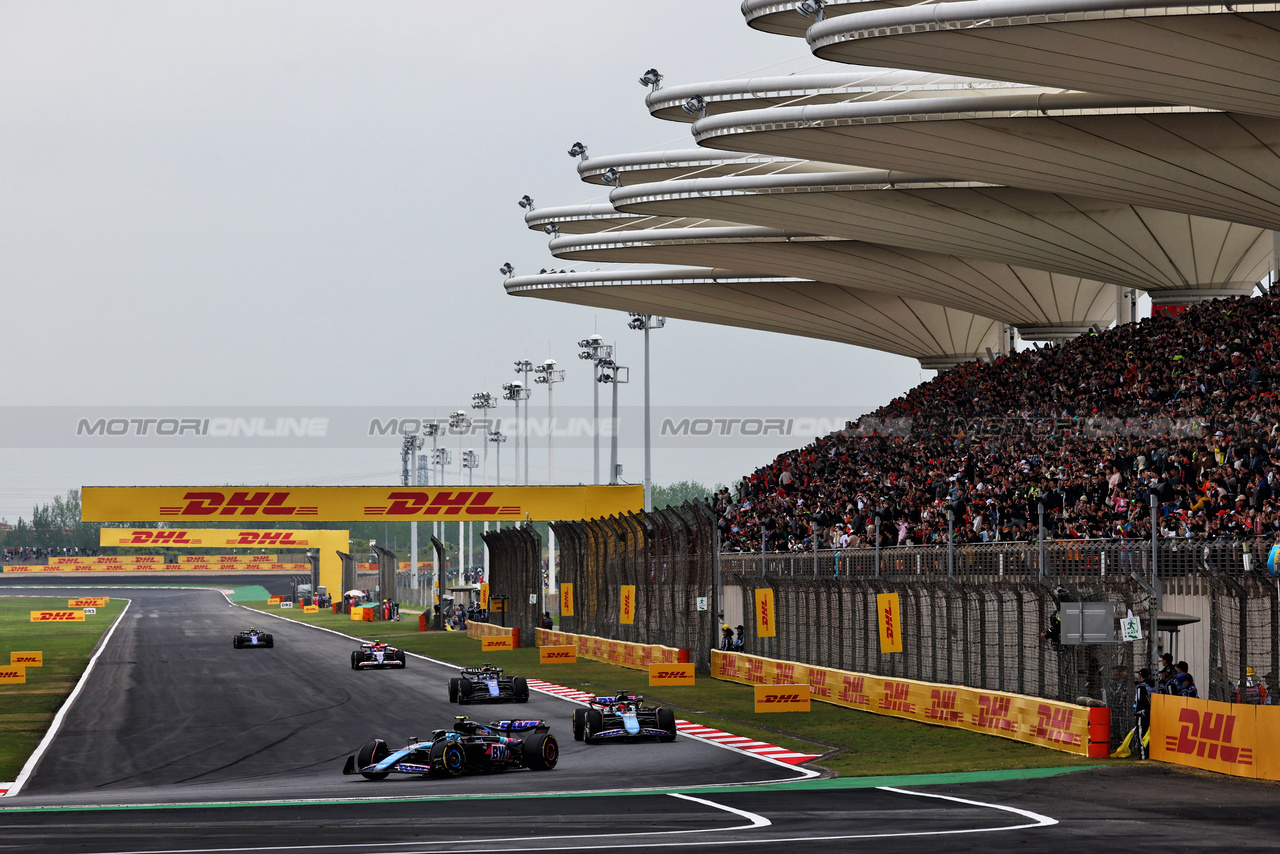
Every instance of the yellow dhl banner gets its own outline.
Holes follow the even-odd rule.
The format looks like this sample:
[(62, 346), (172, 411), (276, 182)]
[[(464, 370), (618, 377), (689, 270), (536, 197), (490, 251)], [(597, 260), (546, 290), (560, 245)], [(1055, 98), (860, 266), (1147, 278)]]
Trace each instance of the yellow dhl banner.
[(0, 667), (0, 684), (25, 684), (26, 681), (25, 668), (21, 666), (9, 666), (7, 667)]
[(636, 589), (634, 585), (622, 585), (620, 592), (620, 623), (626, 625), (634, 624), (635, 618), (635, 591)]
[(109, 597), (84, 597), (78, 598), (68, 599), (68, 608), (83, 608), (90, 607), (94, 608), (103, 607), (109, 603)]
[[(326, 538), (335, 538), (345, 546), (348, 536), (346, 531), (320, 530), (277, 530), (145, 528), (101, 528), (100, 533), (100, 545), (104, 547), (129, 547), (148, 546), (178, 548), (237, 548), (256, 547), (261, 548), (300, 549), (320, 547)], [(265, 556), (273, 561), (275, 557)]]
[[(400, 561), (397, 567), (401, 570), (409, 570), (411, 566), (411, 561)], [(424, 569), (430, 566), (430, 563), (426, 561), (419, 561), (418, 565), (420, 569)]]
[(164, 564), (164, 555), (99, 555), (97, 556), (53, 556), (48, 559), (48, 564), (52, 566), (78, 566), (89, 565), (104, 566), (150, 564)]
[(481, 651), (486, 652), (507, 650), (509, 651), (514, 649), (513, 637), (509, 635), (492, 635), (480, 638), (481, 646)]
[(33, 667), (42, 667), (43, 663), (42, 655), (42, 651), (15, 651), (10, 653), (10, 665), (16, 666)]
[(535, 633), (536, 644), (540, 646), (573, 645), (577, 651), (578, 657), (610, 663), (625, 667), (647, 671), (650, 665), (657, 663), (678, 663), (684, 651), (675, 648), (651, 644), (643, 644), (609, 640), (593, 636), (573, 634), (555, 630), (537, 629)]
[(762, 638), (776, 636), (776, 615), (774, 601), (774, 592), (771, 588), (755, 589), (756, 635)]
[(166, 569), (166, 564), (135, 564), (113, 565), (79, 564), (64, 564), (52, 566), (24, 565), (8, 566), (4, 568), (4, 572), (11, 573), (67, 573), (71, 572), (92, 573), (107, 573), (111, 572), (132, 573), (162, 571)]
[(306, 605), (302, 607), (303, 613), (314, 614), (319, 612), (319, 607), (315, 605)]
[(754, 685), (808, 684), (813, 699), (855, 709), (1005, 737), (1081, 755), (1089, 755), (1089, 711), (1087, 707), (1002, 692), (862, 674), (715, 650), (711, 651), (711, 673), (714, 678)]
[(539, 650), (539, 659), (541, 664), (558, 663), (576, 663), (577, 659), (576, 647), (569, 645), (560, 645), (556, 646), (542, 646)]
[(881, 653), (903, 652), (901, 628), (901, 614), (899, 604), (899, 593), (877, 593), (877, 606)]
[(479, 592), (479, 604), (482, 609), (488, 610), (489, 604), (490, 587), (488, 582), (481, 582)]
[(759, 713), (792, 712), (807, 712), (811, 710), (811, 700), (808, 684), (794, 685), (779, 684), (777, 685), (757, 685), (754, 689), (754, 712)]
[(574, 616), (573, 603), (573, 583), (562, 583), (559, 585), (560, 601), (560, 614), (561, 618)]
[(271, 595), (268, 600), (268, 605), (278, 605), (283, 601), (283, 597), (279, 595)]
[(1275, 780), (1280, 779), (1280, 757), (1275, 748), (1280, 738), (1280, 707), (1230, 703), (1165, 695), (1153, 695), (1152, 703), (1150, 758), (1236, 776)]
[(70, 622), (85, 622), (85, 614), (83, 610), (50, 611), (46, 610), (32, 610), (30, 614), (30, 622), (37, 623)]
[(272, 554), (248, 555), (212, 555), (182, 554), (178, 556), (178, 564), (276, 564), (278, 555)]
[(694, 664), (690, 663), (658, 663), (649, 665), (649, 686), (676, 685), (691, 686), (695, 684)]
[(146, 519), (171, 519), (181, 521), (227, 521), (231, 519), (337, 521), (398, 519), (405, 520), (512, 519), (546, 521), (587, 519), (640, 511), (643, 501), (643, 486), (543, 486), (416, 489), (384, 487), (84, 487), (81, 494), (83, 522), (127, 522)]

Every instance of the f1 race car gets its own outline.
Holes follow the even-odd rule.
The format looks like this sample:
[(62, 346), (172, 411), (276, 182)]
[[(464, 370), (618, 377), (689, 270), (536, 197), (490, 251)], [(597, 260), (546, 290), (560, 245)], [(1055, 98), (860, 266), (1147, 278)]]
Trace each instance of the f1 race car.
[(478, 668), (468, 668), (461, 670), (461, 676), (449, 680), (449, 702), (463, 704), (486, 702), (527, 702), (530, 695), (526, 679), (519, 677), (504, 676), (502, 667), (486, 664)]
[[(459, 715), (452, 730), (436, 730), (429, 742), (421, 742), (412, 737), (405, 748), (392, 752), (384, 740), (375, 739), (364, 744), (355, 755), (348, 756), (343, 771), (344, 775), (359, 774), (370, 780), (382, 780), (392, 773), (413, 774), (428, 776), (457, 776), (467, 771), (486, 772), (523, 768), (539, 771), (550, 770), (556, 766), (559, 754), (558, 742), (549, 732), (549, 724), (540, 720), (511, 720), (481, 724)], [(514, 736), (518, 733), (526, 734), (523, 738)]]
[(406, 665), (406, 659), (404, 651), (379, 641), (361, 643), (361, 649), (351, 652), (351, 666), (353, 670), (378, 669), (390, 667), (403, 669)]
[(272, 634), (251, 627), (249, 630), (236, 633), (233, 637), (233, 648), (261, 647), (272, 648), (274, 643)]
[(608, 741), (633, 741), (652, 739), (662, 742), (674, 741), (677, 734), (674, 711), (669, 708), (645, 706), (642, 696), (619, 692), (613, 696), (596, 696), (591, 699), (587, 708), (574, 709), (573, 732), (575, 740), (583, 740), (590, 745)]

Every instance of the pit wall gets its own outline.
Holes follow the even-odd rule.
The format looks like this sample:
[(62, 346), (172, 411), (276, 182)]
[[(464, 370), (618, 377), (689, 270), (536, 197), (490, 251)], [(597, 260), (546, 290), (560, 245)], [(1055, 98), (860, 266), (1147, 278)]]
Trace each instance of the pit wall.
[(856, 673), (718, 650), (711, 653), (711, 674), (714, 678), (746, 684), (809, 684), (812, 699), (847, 708), (988, 734), (1084, 756), (1106, 758), (1110, 751), (1110, 709), (1081, 706), (1002, 692)]
[(466, 629), (468, 637), (478, 640), (486, 636), (509, 636), (513, 638), (513, 647), (520, 648), (520, 632), (518, 628), (512, 628), (495, 625), (474, 620), (468, 620)]
[(1247, 778), (1280, 780), (1280, 755), (1275, 746), (1280, 744), (1280, 706), (1240, 704), (1156, 694), (1152, 699), (1152, 725), (1149, 751), (1151, 759)]
[(633, 669), (647, 670), (650, 664), (668, 664), (688, 661), (688, 651), (660, 645), (631, 643), (544, 629), (535, 629), (535, 642), (537, 646), (571, 645), (575, 647), (579, 657), (595, 660)]

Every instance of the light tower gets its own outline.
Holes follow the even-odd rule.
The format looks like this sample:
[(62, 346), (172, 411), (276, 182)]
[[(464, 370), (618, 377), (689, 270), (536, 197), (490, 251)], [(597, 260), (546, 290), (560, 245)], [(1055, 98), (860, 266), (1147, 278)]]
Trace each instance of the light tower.
[(632, 330), (643, 330), (644, 335), (644, 510), (648, 512), (652, 511), (651, 444), (650, 383), (650, 330), (663, 328), (666, 321), (665, 317), (639, 313), (631, 313), (631, 320), (628, 325)]
[(592, 379), (593, 397), (593, 483), (600, 484), (599, 397), (600, 366), (603, 361), (613, 359), (613, 346), (604, 344), (601, 335), (594, 334), (578, 342), (580, 349), (579, 358), (592, 361), (593, 365)]
[(556, 361), (549, 358), (541, 365), (533, 369), (536, 374), (535, 383), (546, 384), (548, 388), (548, 429), (547, 433), (548, 449), (548, 485), (554, 484), (553, 463), (553, 441), (554, 429), (553, 406), (553, 390), (556, 383), (563, 382), (565, 377), (565, 371), (556, 369)]

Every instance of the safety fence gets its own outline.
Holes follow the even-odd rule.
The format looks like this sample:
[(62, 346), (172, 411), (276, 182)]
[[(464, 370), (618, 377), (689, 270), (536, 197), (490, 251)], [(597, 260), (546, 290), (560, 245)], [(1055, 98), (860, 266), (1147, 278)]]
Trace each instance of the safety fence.
[(1263, 680), (1269, 691), (1277, 689), (1277, 676), (1280, 672), (1280, 599), (1275, 578), (1255, 574), (1236, 575), (1205, 569), (1203, 573), (1208, 581), (1210, 620), (1208, 671), (1201, 676), (1201, 698), (1231, 703), (1238, 699), (1239, 689), (1253, 670), (1253, 678)]
[(490, 557), (488, 610), (490, 623), (520, 630), (518, 637), (532, 638), (544, 611), (543, 595), (542, 538), (530, 524), (518, 527), (489, 532), (483, 535)]
[(562, 595), (568, 597), (560, 609), (560, 625), (564, 631), (640, 644), (658, 644), (690, 651), (690, 659), (705, 673), (716, 630), (716, 618), (713, 609), (716, 542), (713, 518), (702, 505), (686, 504), (649, 513), (627, 514), (609, 518), (551, 524), (561, 551), (559, 574)]

